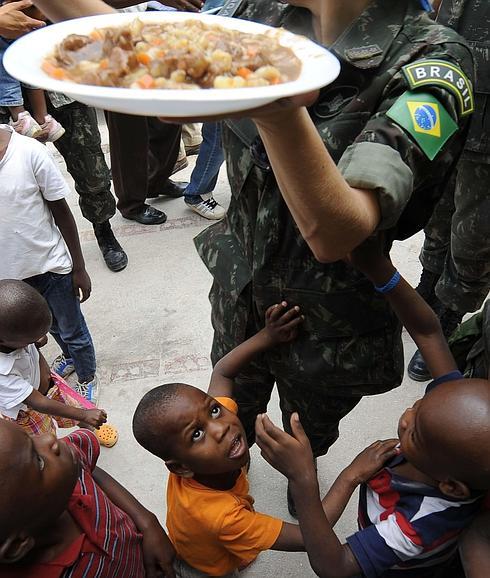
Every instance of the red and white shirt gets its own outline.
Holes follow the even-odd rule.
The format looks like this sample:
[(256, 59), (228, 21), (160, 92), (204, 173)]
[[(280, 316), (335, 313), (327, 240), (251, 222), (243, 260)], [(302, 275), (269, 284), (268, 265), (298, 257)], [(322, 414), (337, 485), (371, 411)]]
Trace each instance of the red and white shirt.
[(131, 518), (113, 503), (95, 481), (92, 476), (100, 451), (100, 446), (94, 434), (87, 430), (79, 430), (62, 439), (70, 445), (80, 457), (81, 468), (80, 475), (69, 502), (67, 510), (83, 532), (70, 546), (55, 559), (41, 564), (6, 566), (0, 566), (0, 578), (145, 578), (141, 545), (142, 537)]

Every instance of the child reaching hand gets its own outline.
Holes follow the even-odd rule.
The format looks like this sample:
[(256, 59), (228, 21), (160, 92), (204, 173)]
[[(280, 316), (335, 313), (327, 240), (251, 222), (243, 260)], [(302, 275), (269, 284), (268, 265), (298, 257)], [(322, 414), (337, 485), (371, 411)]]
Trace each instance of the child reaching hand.
[(74, 397), (69, 395), (69, 389), (62, 391), (56, 381), (60, 378), (56, 375), (54, 384), (46, 361), (35, 345), (49, 330), (52, 322), (52, 317), (46, 301), (36, 290), (26, 283), (16, 280), (0, 280), (0, 414), (5, 418), (17, 422), (28, 434), (56, 433), (55, 419), (60, 427), (72, 427), (81, 422), (86, 426), (98, 428), (107, 421), (106, 412), (97, 408), (87, 409), (77, 404)]
[[(397, 271), (382, 251), (379, 239), (370, 239), (352, 254), (350, 261), (373, 281), (376, 290), (386, 298), (418, 346), (434, 378), (425, 396), (401, 416), (398, 427), (399, 451), (395, 456), (394, 441), (376, 442), (341, 473), (322, 502), (319, 496), (318, 483), (309, 442), (302, 428), (297, 414), (293, 414), (291, 421), (293, 437), (273, 425), (266, 415), (258, 416), (256, 426), (257, 442), (266, 460), (288, 478), (296, 505), (305, 546), (313, 569), (322, 578), (336, 578), (356, 576), (393, 578), (399, 577), (430, 578), (455, 554), (458, 536), (479, 511), (483, 495), (490, 487), (490, 421), (490, 384), (487, 380), (463, 379), (450, 352), (434, 312)], [(355, 491), (360, 485), (359, 530), (342, 543), (332, 529)]]
[(164, 461), (170, 472), (167, 490), (167, 526), (170, 538), (179, 557), (175, 566), (177, 576), (197, 578), (208, 576), (236, 576), (239, 569), (252, 562), (260, 552), (267, 549), (297, 551), (304, 550), (300, 527), (254, 511), (245, 470), (250, 458), (246, 435), (237, 414), (237, 404), (231, 399), (235, 376), (260, 353), (294, 339), (302, 319), (298, 307), (288, 308), (284, 302), (268, 308), (263, 329), (227, 354), (215, 365), (207, 394), (191, 385), (176, 383), (156, 387), (145, 395), (136, 409), (133, 420), (133, 432), (138, 442), (146, 449)]

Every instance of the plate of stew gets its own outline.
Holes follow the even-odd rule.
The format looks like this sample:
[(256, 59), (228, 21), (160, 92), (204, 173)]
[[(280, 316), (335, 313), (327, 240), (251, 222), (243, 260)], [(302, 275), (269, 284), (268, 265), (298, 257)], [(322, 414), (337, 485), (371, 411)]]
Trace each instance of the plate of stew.
[(22, 37), (9, 47), (4, 56), (4, 65), (7, 71), (23, 83), (56, 92), (61, 92), (85, 104), (112, 111), (146, 116), (195, 117), (230, 113), (254, 108), (284, 97), (305, 93), (322, 87), (334, 81), (340, 72), (340, 61), (325, 48), (304, 37), (279, 29), (248, 21), (211, 15), (176, 12), (149, 12), (136, 15), (132, 13), (118, 13), (75, 19), (48, 26)]

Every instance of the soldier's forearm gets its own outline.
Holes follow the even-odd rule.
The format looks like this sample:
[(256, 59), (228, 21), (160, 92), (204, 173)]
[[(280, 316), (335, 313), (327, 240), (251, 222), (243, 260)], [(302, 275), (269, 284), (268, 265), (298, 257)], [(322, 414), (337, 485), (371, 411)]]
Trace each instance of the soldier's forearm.
[(51, 21), (56, 22), (79, 17), (102, 14), (108, 13), (112, 13), (114, 10), (101, 0), (33, 0), (34, 3)]
[(374, 192), (350, 187), (334, 163), (310, 118), (305, 108), (285, 111), (270, 118), (261, 118), (256, 122), (278, 184), (285, 201), (303, 237), (318, 260), (322, 262), (331, 262), (339, 260), (361, 243), (374, 231), (380, 220), (380, 209)]

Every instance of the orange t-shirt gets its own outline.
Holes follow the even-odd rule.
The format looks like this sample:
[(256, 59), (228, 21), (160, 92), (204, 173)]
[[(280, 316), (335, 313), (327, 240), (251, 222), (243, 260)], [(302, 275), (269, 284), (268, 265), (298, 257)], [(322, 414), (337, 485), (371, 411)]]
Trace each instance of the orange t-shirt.
[[(253, 507), (254, 499), (248, 494), (249, 486), (245, 471), (243, 469), (233, 488), (225, 491), (211, 489), (191, 479), (170, 474), (167, 489), (167, 527), (170, 538), (176, 549), (178, 556), (191, 566), (211, 576), (223, 576), (254, 560), (261, 551), (269, 549), (276, 541), (282, 529), (283, 521), (254, 511)], [(220, 403), (232, 412), (237, 413), (237, 404), (231, 398), (216, 398)]]

